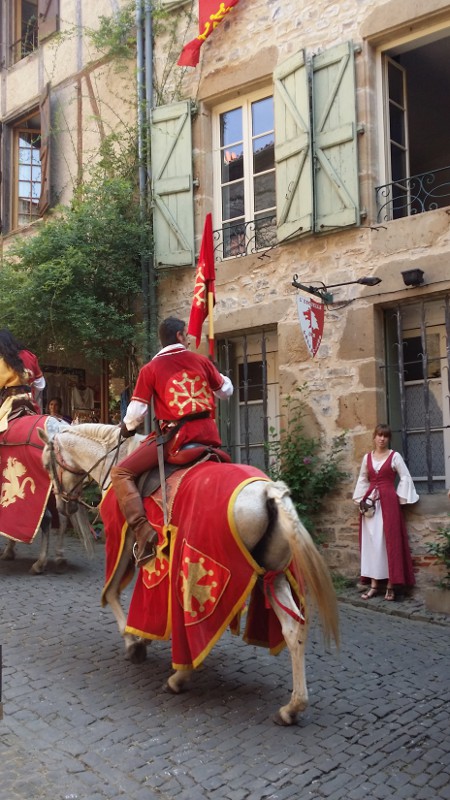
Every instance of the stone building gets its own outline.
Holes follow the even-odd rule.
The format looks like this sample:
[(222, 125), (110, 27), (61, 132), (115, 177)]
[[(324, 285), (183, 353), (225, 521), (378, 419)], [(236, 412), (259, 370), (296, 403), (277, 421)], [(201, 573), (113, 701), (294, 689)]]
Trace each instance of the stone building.
[[(203, 43), (197, 68), (169, 66), (168, 34), (155, 39), (154, 64), (156, 80), (169, 68), (176, 101), (154, 110), (152, 163), (155, 204), (155, 242), (161, 312), (188, 316), (194, 280), (192, 271), (206, 213), (213, 212), (216, 260), (216, 302), (214, 317), (219, 359), (230, 367), (237, 389), (225, 429), (235, 458), (264, 464), (264, 442), (270, 427), (278, 428), (284, 399), (304, 383), (309, 428), (329, 443), (342, 432), (347, 433), (346, 466), (351, 476), (341, 491), (330, 496), (322, 522), (330, 565), (345, 575), (358, 575), (358, 514), (350, 498), (363, 453), (369, 449), (376, 421), (389, 421), (395, 432), (393, 446), (404, 454), (421, 498), (406, 514), (419, 587), (431, 582), (437, 574), (425, 546), (449, 512), (450, 460), (449, 350), (450, 322), (450, 149), (446, 110), (449, 85), (450, 3), (440, 0), (400, 3), (395, 0), (240, 0)], [(323, 337), (313, 358), (300, 328), (297, 298), (318, 299), (293, 285), (293, 275), (307, 289), (321, 289), (325, 300)], [(197, 20), (189, 21), (190, 3), (167, 3), (178, 47), (198, 35)], [(365, 277), (381, 279), (375, 286), (358, 284)]]
[[(96, 161), (102, 141), (112, 132), (125, 129), (130, 119), (135, 119), (135, 60), (130, 61), (129, 70), (116, 71), (114, 64), (97, 51), (92, 36), (100, 17), (112, 15), (122, 5), (115, 0), (98, 0), (94, 3), (84, 0), (0, 0), (0, 36), (1, 48), (0, 81), (1, 159), (1, 251), (5, 253), (16, 237), (32, 235), (38, 228), (48, 209), (60, 203), (67, 204), (80, 181)], [(107, 419), (108, 399), (108, 381), (98, 368), (86, 363), (82, 356), (67, 363), (62, 353), (51, 352), (38, 355), (47, 380), (47, 400), (53, 395), (62, 396), (64, 411), (82, 419)]]
[[(358, 575), (358, 512), (350, 498), (363, 453), (369, 449), (375, 422), (388, 420), (395, 432), (393, 446), (404, 454), (421, 498), (406, 514), (419, 588), (433, 581), (438, 572), (425, 547), (450, 510), (450, 382), (450, 143), (446, 127), (449, 86), (450, 2), (407, 0), (239, 0), (202, 45), (198, 67), (188, 69), (175, 64), (184, 44), (198, 35), (198, 0), (143, 2), (154, 36), (146, 29), (146, 56), (152, 66), (151, 158), (155, 259), (152, 271), (158, 286), (159, 315), (189, 316), (197, 259), (206, 213), (213, 214), (216, 263), (216, 302), (214, 320), (218, 359), (237, 387), (233, 400), (221, 413), (222, 435), (234, 458), (267, 467), (267, 438), (282, 427), (285, 399), (303, 385), (307, 429), (330, 446), (337, 435), (346, 433), (344, 464), (350, 476), (340, 491), (330, 495), (320, 522), (331, 567), (347, 576)], [(91, 162), (106, 131), (122, 129), (133, 115), (135, 59), (124, 79), (93, 47), (89, 34), (101, 15), (111, 15), (127, 3), (117, 0), (1, 0), (2, 247), (16, 234), (30, 234), (49, 203), (69, 199), (77, 180)], [(323, 336), (313, 358), (299, 323), (299, 299), (306, 311), (311, 300), (324, 308)], [(106, 403), (99, 376), (86, 374), (86, 382), (94, 385), (97, 403)], [(33, 174), (36, 148), (40, 173)], [(368, 286), (361, 278), (380, 279)]]

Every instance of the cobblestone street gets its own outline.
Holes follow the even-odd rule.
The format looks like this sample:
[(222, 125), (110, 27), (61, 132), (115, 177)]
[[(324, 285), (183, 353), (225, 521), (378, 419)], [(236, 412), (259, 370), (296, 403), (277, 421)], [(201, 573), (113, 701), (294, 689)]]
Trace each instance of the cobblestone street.
[(103, 544), (96, 543), (94, 559), (88, 561), (76, 539), (68, 540), (68, 570), (58, 575), (52, 561), (43, 577), (27, 575), (39, 543), (18, 547), (15, 562), (0, 562), (4, 719), (0, 723), (0, 800), (202, 800), (274, 800), (324, 798), (331, 800), (450, 799), (449, 678), (449, 625), (400, 616), (401, 602), (385, 613), (346, 602), (340, 603), (341, 650), (325, 652), (318, 627), (313, 627), (307, 652), (307, 671), (311, 704), (296, 727), (280, 729), (271, 722), (272, 713), (288, 699), (291, 685), (289, 656), (286, 651), (276, 658), (226, 633), (211, 653), (204, 668), (195, 674), (191, 691), (177, 698), (162, 689), (170, 670), (170, 643), (153, 643), (148, 649), (147, 662), (138, 666), (127, 662), (112, 614), (99, 606), (103, 574)]

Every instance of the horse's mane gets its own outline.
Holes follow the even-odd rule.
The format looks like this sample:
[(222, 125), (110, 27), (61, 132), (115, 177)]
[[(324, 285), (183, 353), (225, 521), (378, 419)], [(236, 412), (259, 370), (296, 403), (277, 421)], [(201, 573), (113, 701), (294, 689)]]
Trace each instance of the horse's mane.
[(108, 424), (96, 423), (81, 423), (83, 424), (70, 425), (66, 430), (74, 435), (96, 441), (105, 446), (118, 444), (119, 440), (119, 430), (118, 426)]

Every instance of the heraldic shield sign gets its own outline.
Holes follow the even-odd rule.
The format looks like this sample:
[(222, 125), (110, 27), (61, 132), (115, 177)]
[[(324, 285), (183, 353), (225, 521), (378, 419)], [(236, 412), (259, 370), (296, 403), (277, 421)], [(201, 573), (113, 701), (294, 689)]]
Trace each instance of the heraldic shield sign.
[(297, 298), (297, 305), (300, 324), (305, 341), (313, 358), (317, 352), (320, 345), (323, 333), (324, 323), (324, 303), (298, 295)]

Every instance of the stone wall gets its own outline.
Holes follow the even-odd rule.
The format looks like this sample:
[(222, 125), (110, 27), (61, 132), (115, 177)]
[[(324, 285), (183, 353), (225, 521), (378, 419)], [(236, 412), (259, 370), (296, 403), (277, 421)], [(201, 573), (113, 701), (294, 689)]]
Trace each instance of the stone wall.
[[(448, 208), (378, 225), (375, 218), (374, 187), (380, 179), (377, 90), (375, 81), (376, 45), (411, 30), (411, 20), (418, 31), (431, 21), (450, 26), (450, 4), (433, 0), (424, 15), (421, 3), (344, 0), (340, 2), (289, 0), (283, 3), (258, 0), (237, 6), (204, 44), (199, 67), (185, 70), (181, 78), (181, 95), (195, 98), (200, 108), (194, 126), (194, 173), (201, 181), (195, 195), (197, 236), (201, 235), (205, 212), (212, 210), (211, 110), (216, 102), (270, 84), (273, 68), (290, 54), (304, 47), (309, 55), (348, 39), (361, 48), (356, 57), (358, 123), (365, 128), (359, 140), (360, 196), (368, 214), (359, 227), (317, 236), (311, 235), (274, 248), (264, 260), (252, 255), (217, 264), (215, 327), (217, 335), (256, 330), (263, 325), (277, 326), (280, 393), (285, 396), (306, 380), (308, 385), (306, 397), (313, 427), (328, 442), (344, 431), (348, 434), (344, 465), (350, 476), (337, 495), (330, 497), (319, 527), (326, 540), (326, 555), (332, 568), (348, 576), (358, 576), (358, 511), (350, 499), (363, 455), (372, 445), (372, 431), (377, 421), (385, 421), (387, 412), (384, 380), (380, 367), (384, 354), (382, 318), (384, 309), (418, 295), (425, 298), (449, 288), (450, 230)], [(383, 282), (374, 288), (352, 285), (335, 290), (334, 301), (326, 310), (323, 341), (314, 360), (308, 353), (299, 327), (292, 278), (295, 273), (304, 284), (321, 281), (327, 285), (355, 280), (363, 275), (378, 276)], [(419, 587), (433, 580), (435, 571), (424, 547), (445, 517), (449, 504), (442, 496), (428, 496), (406, 512)], [(192, 270), (161, 273), (160, 288), (161, 315), (172, 313), (188, 317), (194, 277)], [(406, 290), (400, 272), (418, 265), (426, 274), (426, 287)], [(195, 23), (185, 32), (182, 10), (177, 18), (188, 42), (197, 32)], [(156, 65), (163, 66), (164, 37), (156, 41)], [(180, 68), (174, 66), (172, 79), (180, 84)], [(166, 100), (171, 100), (169, 80)]]

